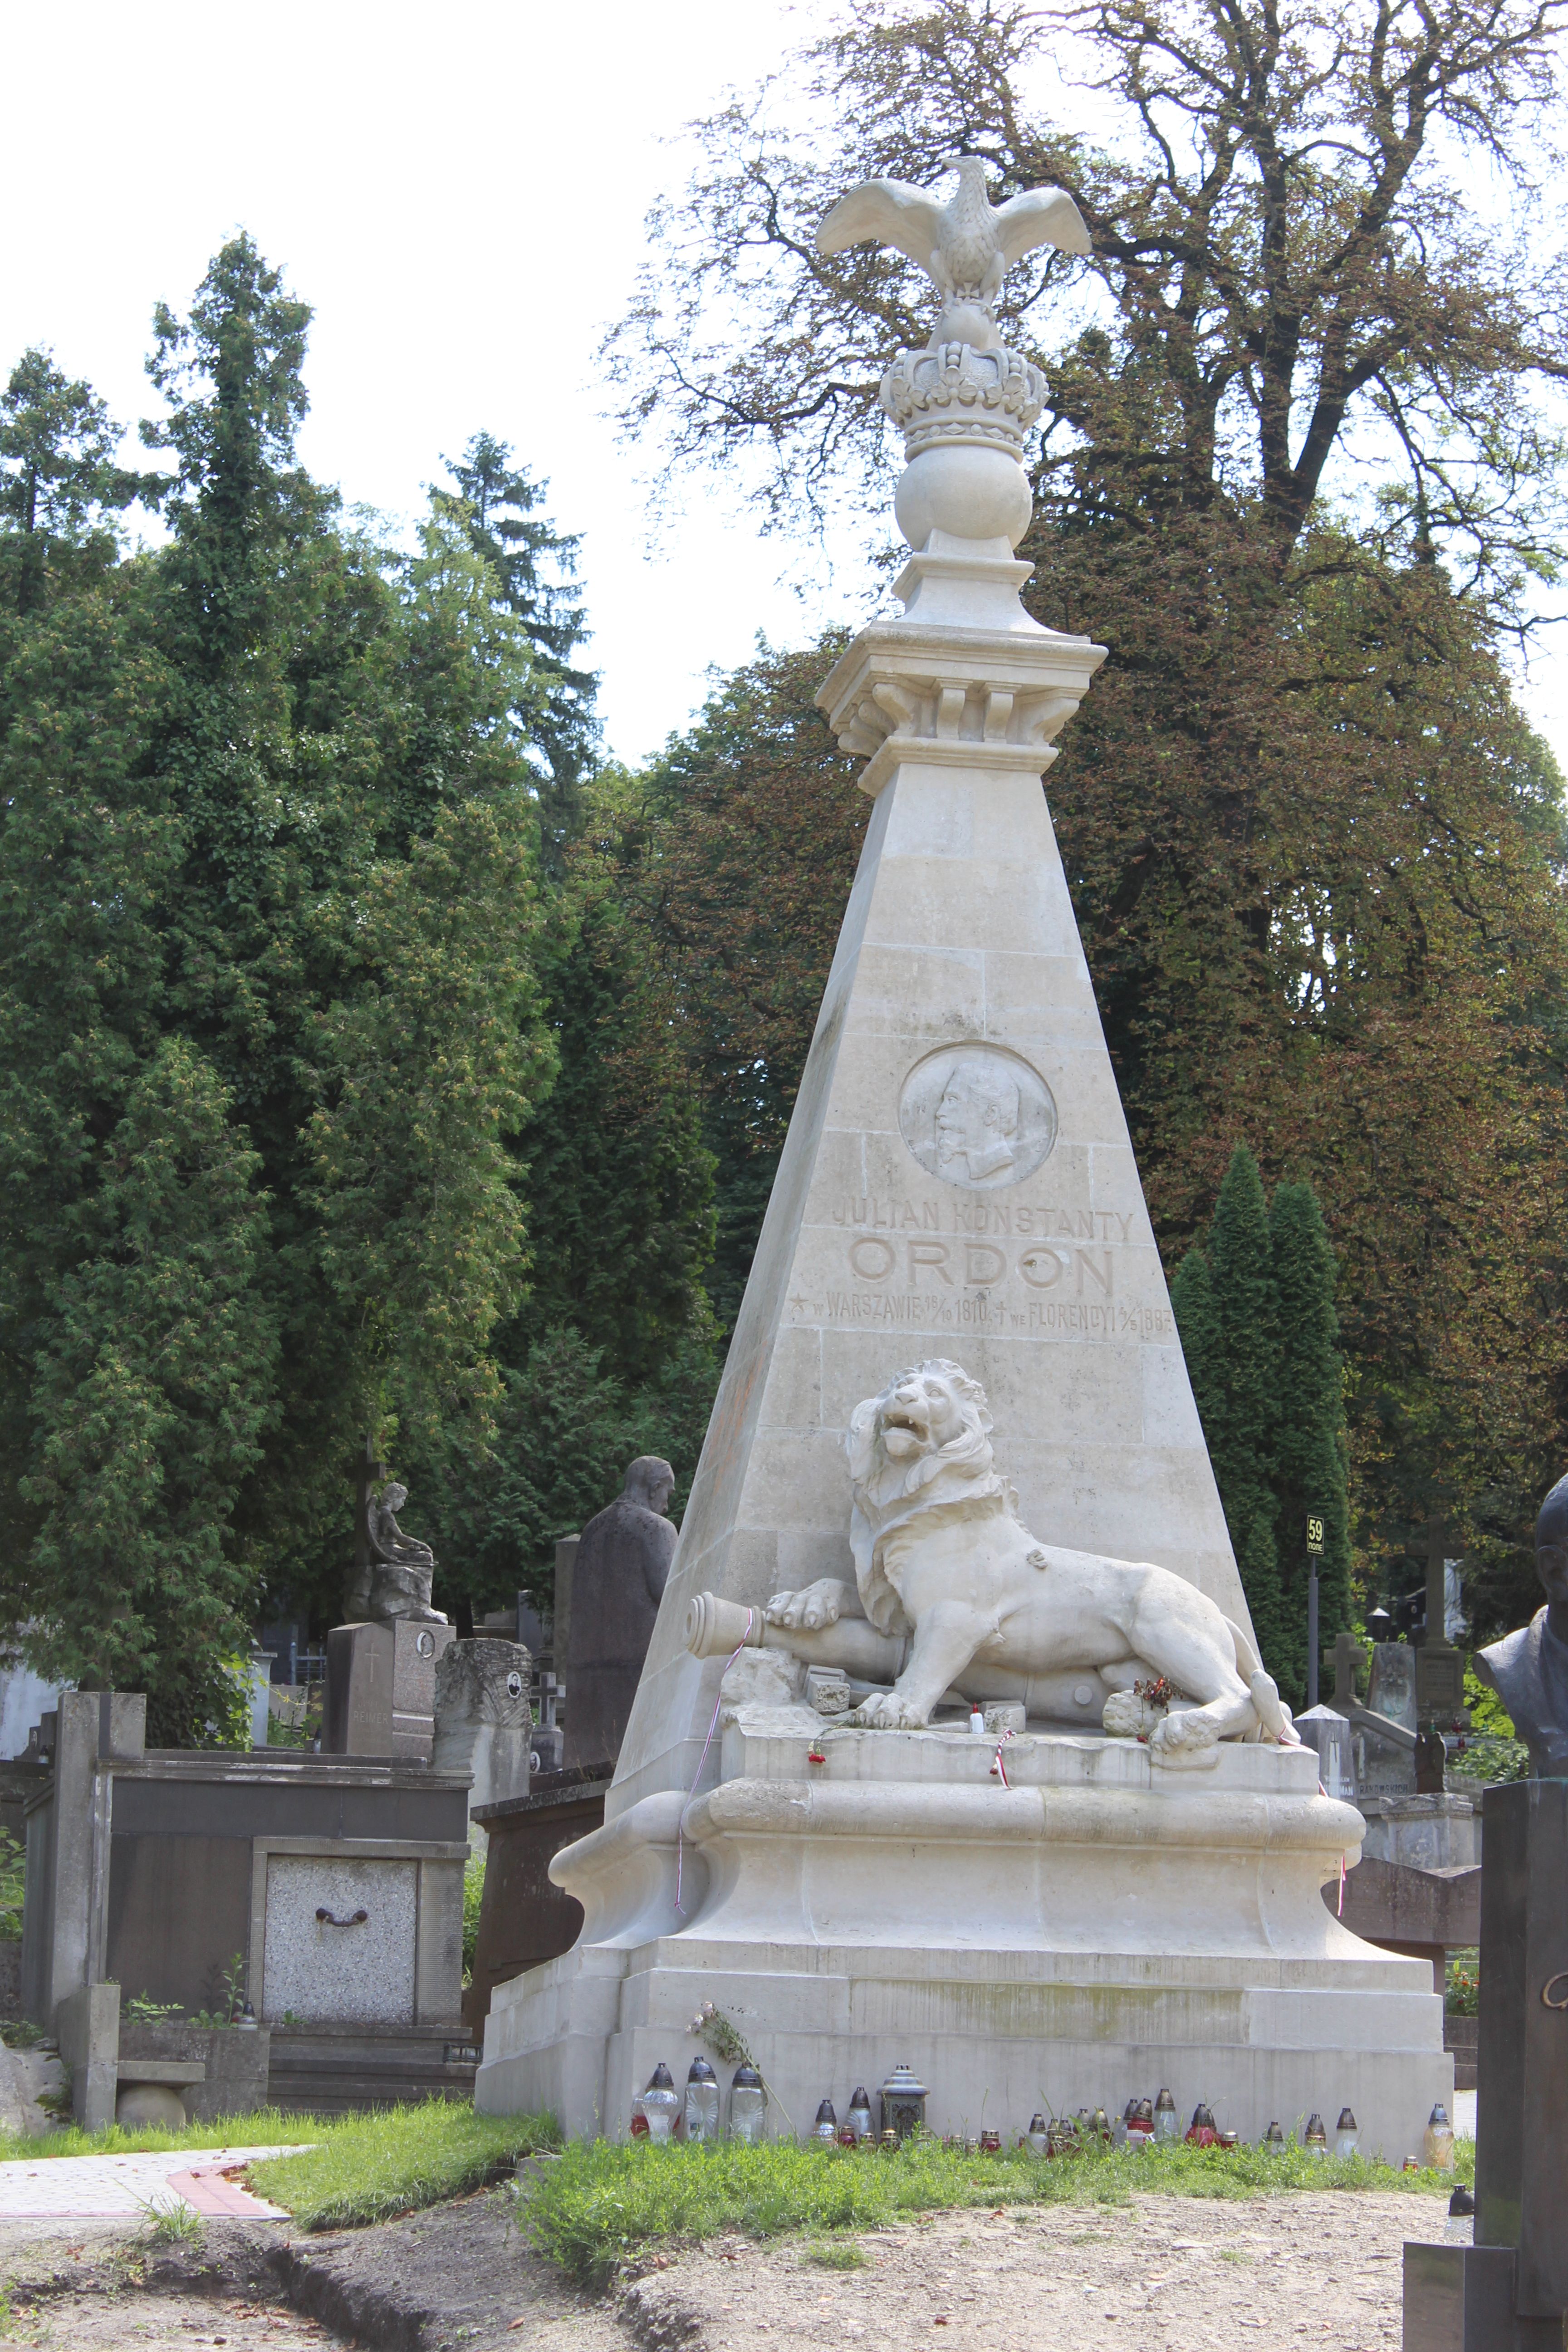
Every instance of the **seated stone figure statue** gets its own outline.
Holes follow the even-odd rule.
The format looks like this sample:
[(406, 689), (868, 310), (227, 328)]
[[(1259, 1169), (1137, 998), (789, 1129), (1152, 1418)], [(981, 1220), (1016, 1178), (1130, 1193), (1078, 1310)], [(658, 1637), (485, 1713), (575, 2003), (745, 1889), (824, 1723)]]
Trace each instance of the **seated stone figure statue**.
[(407, 1489), (393, 1481), (368, 1500), (367, 1523), (373, 1568), (367, 1616), (373, 1621), (388, 1623), (405, 1618), (426, 1622), (447, 1624), (447, 1616), (431, 1606), (432, 1580), (437, 1560), (429, 1545), (404, 1535), (398, 1526), (396, 1514), (407, 1504)]
[(1528, 1624), (1477, 1654), (1474, 1664), (1477, 1675), (1496, 1690), (1529, 1750), (1531, 1775), (1534, 1779), (1568, 1778), (1568, 1478), (1567, 1475), (1552, 1488), (1538, 1515), (1535, 1535), (1537, 1573), (1548, 1599)]
[(1247, 1635), (1192, 1584), (1162, 1567), (1042, 1545), (1016, 1517), (1016, 1496), (994, 1465), (984, 1391), (954, 1362), (933, 1359), (902, 1371), (851, 1415), (847, 1435), (856, 1584), (828, 1578), (748, 1610), (697, 1595), (689, 1611), (687, 1643), (700, 1655), (721, 1654), (721, 1646), (773, 1647), (893, 1686), (869, 1694), (847, 1720), (863, 1727), (921, 1727), (950, 1690), (971, 1699), (1021, 1700), (1032, 1717), (1057, 1717), (1061, 1685), (1100, 1698), (1107, 1732), (1144, 1730), (1145, 1708), (1135, 1685), (1169, 1685), (1171, 1703), (1150, 1733), (1150, 1752), (1163, 1765), (1213, 1763), (1218, 1740), (1268, 1738), (1293, 1745), (1300, 1739)]

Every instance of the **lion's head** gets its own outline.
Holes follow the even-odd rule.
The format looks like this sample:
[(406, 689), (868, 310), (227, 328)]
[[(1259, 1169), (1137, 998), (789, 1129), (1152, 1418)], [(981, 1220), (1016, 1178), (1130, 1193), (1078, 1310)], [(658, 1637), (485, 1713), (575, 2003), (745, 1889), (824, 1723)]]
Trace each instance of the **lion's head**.
[(846, 1437), (854, 1506), (850, 1536), (862, 1601), (872, 1622), (891, 1631), (899, 1614), (898, 1600), (880, 1568), (879, 1538), (920, 1509), (1001, 1486), (993, 1475), (992, 1421), (984, 1389), (955, 1362), (936, 1358), (898, 1372), (879, 1395), (861, 1402), (851, 1415)]

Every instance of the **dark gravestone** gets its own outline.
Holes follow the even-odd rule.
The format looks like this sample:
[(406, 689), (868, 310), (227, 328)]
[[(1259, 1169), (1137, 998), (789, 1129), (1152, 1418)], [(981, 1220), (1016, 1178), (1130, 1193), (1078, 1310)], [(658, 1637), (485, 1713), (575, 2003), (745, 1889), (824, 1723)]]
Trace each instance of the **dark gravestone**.
[(1485, 1866), (1481, 1892), (1476, 2212), (1473, 2246), (1405, 2244), (1404, 2352), (1560, 2352), (1568, 2298), (1568, 2106), (1561, 2089), (1568, 2066), (1568, 1780), (1531, 1780), (1487, 1790), (1483, 1802)]
[(1517, 2249), (1515, 2306), (1521, 2317), (1552, 2321), (1558, 2331), (1568, 2302), (1568, 2103), (1562, 2087), (1568, 2079), (1568, 1781), (1534, 1780), (1487, 1790), (1483, 1811), (1485, 1866), (1482, 1884), (1481, 1979), (1478, 2060), (1477, 2244)]
[(1529, 1744), (1531, 1774), (1539, 1778), (1568, 1772), (1568, 1476), (1553, 1486), (1541, 1508), (1535, 1529), (1536, 1567), (1548, 1602), (1529, 1623), (1476, 1654), (1475, 1672), (1497, 1691), (1520, 1737)]
[(564, 1672), (565, 1716), (564, 1765), (568, 1769), (616, 1762), (655, 1624), (676, 1540), (676, 1529), (665, 1515), (675, 1483), (670, 1465), (656, 1457), (638, 1457), (627, 1469), (622, 1496), (589, 1522), (579, 1538), (572, 1577), (569, 1651)]
[(1531, 1780), (1486, 1790), (1483, 1808), (1485, 1864), (1481, 1893), (1476, 2210), (1473, 2246), (1406, 2246), (1405, 2352), (1558, 2352), (1568, 2306), (1568, 1477), (1548, 1495), (1535, 1526), (1537, 1568), (1548, 1603), (1530, 1623), (1477, 1655), (1477, 1671), (1496, 1688), (1530, 1750)]

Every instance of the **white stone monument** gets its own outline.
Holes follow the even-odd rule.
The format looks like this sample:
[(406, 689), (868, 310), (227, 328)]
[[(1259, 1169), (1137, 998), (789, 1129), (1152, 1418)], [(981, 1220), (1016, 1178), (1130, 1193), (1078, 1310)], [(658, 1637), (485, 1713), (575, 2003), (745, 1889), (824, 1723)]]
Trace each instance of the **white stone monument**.
[[(1258, 1659), (1040, 781), (1103, 649), (1039, 627), (1018, 603), (1030, 498), (1021, 454), (1044, 390), (1036, 369), (1001, 345), (990, 306), (1006, 266), (1038, 243), (1088, 250), (1077, 209), (1058, 191), (1029, 192), (993, 212), (979, 163), (964, 163), (950, 205), (892, 182), (858, 189), (823, 224), (824, 251), (873, 236), (920, 261), (943, 299), (928, 347), (897, 356), (881, 390), (907, 446), (895, 511), (912, 554), (897, 585), (902, 611), (871, 623), (838, 663), (819, 698), (875, 804), (773, 1192), (601, 1830), (557, 1855), (551, 1872), (587, 1915), (574, 1951), (496, 1989), (475, 2094), (482, 2109), (553, 2108), (569, 2132), (626, 2135), (634, 2090), (690, 2054), (687, 2023), (708, 2000), (736, 2022), (795, 2126), (907, 2059), (930, 2084), (931, 2126), (1021, 2131), (1037, 2106), (1118, 2105), (1166, 2085), (1247, 2135), (1350, 2103), (1368, 2145), (1402, 2158), (1453, 2082), (1428, 1966), (1376, 1951), (1337, 1925), (1320, 1890), (1359, 1853), (1361, 1817), (1324, 1797)], [(992, 1701), (992, 1731), (971, 1732), (969, 1700)]]

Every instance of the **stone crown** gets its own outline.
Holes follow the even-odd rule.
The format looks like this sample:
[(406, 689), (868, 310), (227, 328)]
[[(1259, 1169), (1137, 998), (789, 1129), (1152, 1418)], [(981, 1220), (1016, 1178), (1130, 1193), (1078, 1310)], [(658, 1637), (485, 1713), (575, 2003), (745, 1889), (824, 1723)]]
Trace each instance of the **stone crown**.
[(978, 442), (1000, 447), (1016, 457), (1022, 451), (1025, 436), (1043, 407), (1047, 384), (1040, 370), (1019, 354), (1005, 348), (980, 350), (966, 342), (948, 341), (916, 352), (901, 351), (881, 378), (879, 404), (905, 434), (906, 457), (911, 460), (921, 450), (948, 443)]

